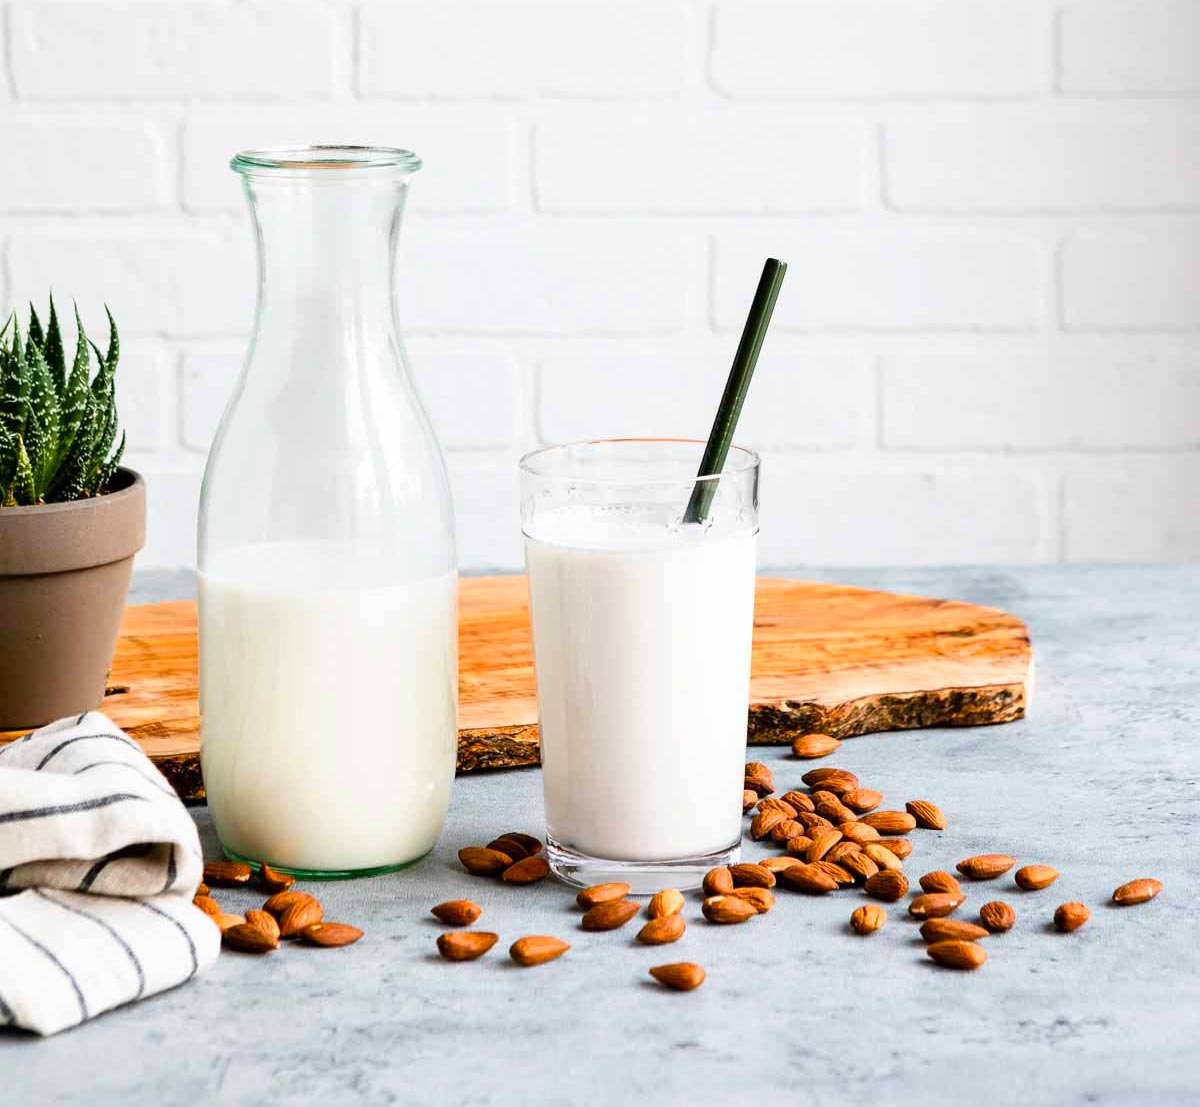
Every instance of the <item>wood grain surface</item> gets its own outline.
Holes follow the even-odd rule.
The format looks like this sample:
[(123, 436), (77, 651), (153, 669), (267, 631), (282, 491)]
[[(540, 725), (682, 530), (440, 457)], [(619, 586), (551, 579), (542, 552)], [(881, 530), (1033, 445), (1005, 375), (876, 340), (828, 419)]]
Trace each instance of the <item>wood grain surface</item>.
[[(1032, 688), (1032, 652), (1027, 629), (1020, 620), (998, 609), (829, 584), (758, 578), (748, 740), (752, 744), (785, 744), (797, 735), (817, 729), (841, 738), (872, 732), (928, 727), (1002, 723), (1023, 717)], [(462, 578), (460, 592), (460, 644), (459, 771), (528, 767), (538, 763), (536, 701), (526, 582), (523, 576)], [(186, 800), (204, 799), (198, 756), (196, 604), (177, 602), (131, 607), (126, 611), (103, 710), (141, 744)], [(0, 743), (20, 736), (0, 732)]]

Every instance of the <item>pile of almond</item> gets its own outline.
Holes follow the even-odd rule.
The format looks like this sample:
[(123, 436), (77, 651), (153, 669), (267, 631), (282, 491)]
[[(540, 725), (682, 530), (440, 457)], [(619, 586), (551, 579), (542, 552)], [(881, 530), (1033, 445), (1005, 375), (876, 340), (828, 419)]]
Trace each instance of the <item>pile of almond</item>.
[[(277, 871), (263, 863), (256, 873), (249, 864), (223, 860), (205, 863), (203, 880), (193, 900), (194, 905), (208, 915), (221, 930), (223, 945), (239, 952), (262, 954), (278, 949), (281, 940), (296, 939), (305, 944), (320, 947), (339, 947), (353, 944), (363, 936), (363, 930), (348, 924), (325, 919), (323, 906), (311, 894), (294, 889), (295, 877)], [(247, 910), (244, 915), (224, 912), (210, 892), (213, 887), (238, 888), (256, 888), (270, 894), (260, 909)]]

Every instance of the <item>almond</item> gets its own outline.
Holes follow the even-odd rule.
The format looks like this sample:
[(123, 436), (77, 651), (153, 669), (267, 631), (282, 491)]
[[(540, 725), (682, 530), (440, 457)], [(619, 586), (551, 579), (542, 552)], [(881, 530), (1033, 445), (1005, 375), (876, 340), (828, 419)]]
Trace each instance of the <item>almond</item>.
[(1163, 883), (1153, 878), (1139, 878), (1126, 883), (1115, 889), (1112, 895), (1112, 902), (1122, 906), (1134, 905), (1146, 902), (1155, 897), (1163, 890)]
[(305, 927), (299, 934), (299, 938), (306, 944), (329, 948), (338, 948), (352, 944), (362, 938), (364, 931), (346, 923), (322, 921)]
[(513, 864), (513, 857), (500, 851), (484, 847), (470, 846), (460, 850), (457, 855), (465, 870), (473, 875), (484, 876), (497, 876)]
[(586, 910), (605, 902), (623, 900), (630, 892), (630, 885), (622, 882), (613, 882), (593, 886), (583, 889), (577, 894), (576, 899), (578, 906)]
[(293, 875), (275, 870), (264, 862), (260, 864), (258, 874), (258, 884), (265, 891), (269, 893), (275, 893), (288, 890), (296, 883)]
[(723, 866), (709, 870), (703, 879), (702, 890), (706, 896), (712, 896), (724, 894), (733, 891), (734, 883), (729, 868)]
[(234, 926), (247, 924), (244, 916), (237, 914), (225, 914), (223, 913), (213, 917), (213, 920), (223, 934)]
[(880, 839), (880, 834), (875, 828), (868, 825), (859, 820), (853, 823), (845, 823), (838, 826), (845, 838), (860, 845)]
[(854, 876), (850, 871), (837, 864), (832, 863), (826, 860), (819, 860), (811, 863), (814, 869), (816, 869), (832, 878), (837, 885), (849, 885), (854, 883)]
[(956, 894), (961, 892), (960, 882), (950, 873), (940, 870), (935, 870), (921, 876), (919, 882), (923, 891), (930, 893), (947, 892)]
[(209, 895), (211, 890), (207, 884), (201, 882), (198, 886), (195, 895), (201, 896), (205, 896)]
[(974, 880), (990, 880), (1002, 875), (1011, 869), (1016, 863), (1015, 858), (1001, 854), (985, 854), (971, 857), (957, 863), (956, 867), (959, 872)]
[(264, 902), (263, 909), (278, 917), (289, 907), (296, 903), (315, 901), (313, 896), (306, 892), (293, 889), (287, 891), (274, 894)]
[(902, 864), (892, 851), (879, 842), (867, 842), (862, 847), (862, 852), (875, 863), (878, 868), (898, 871), (902, 870)]
[(757, 802), (757, 809), (760, 813), (769, 810), (777, 810), (782, 812), (786, 819), (794, 819), (797, 812), (795, 808), (789, 803), (782, 799), (772, 796), (767, 796)]
[(198, 895), (193, 898), (192, 904), (209, 916), (215, 918), (222, 914), (221, 909), (217, 902), (207, 895)]
[(646, 911), (649, 918), (656, 919), (681, 913), (685, 905), (684, 896), (676, 889), (665, 889), (656, 893), (649, 901)]
[(883, 797), (881, 793), (872, 789), (859, 787), (845, 792), (840, 797), (842, 803), (856, 813), (865, 813), (877, 808), (882, 801)]
[(205, 862), (203, 869), (203, 881), (211, 887), (234, 887), (248, 885), (253, 875), (253, 871), (249, 865), (239, 862), (227, 860)]
[(528, 885), (544, 879), (550, 873), (550, 867), (545, 858), (540, 855), (532, 855), (516, 862), (504, 870), (501, 875), (502, 882), (519, 885)]
[(770, 836), (773, 841), (784, 843), (796, 837), (804, 836), (805, 830), (802, 824), (793, 819), (786, 818), (772, 829)]
[(788, 791), (780, 798), (793, 808), (793, 817), (800, 812), (811, 812), (815, 809), (812, 799), (806, 794), (796, 791)]
[(442, 933), (437, 940), (437, 948), (443, 958), (456, 962), (473, 961), (488, 952), (498, 941), (498, 935), (490, 932), (464, 931)]
[(920, 931), (921, 937), (926, 943), (952, 940), (963, 941), (975, 941), (989, 937), (989, 931), (983, 927), (966, 921), (944, 918), (932, 918), (921, 924)]
[(873, 898), (890, 902), (897, 901), (907, 893), (909, 888), (909, 883), (902, 871), (888, 869), (881, 869), (866, 879), (863, 888), (865, 893)]
[(866, 814), (860, 820), (885, 835), (898, 835), (907, 833), (916, 827), (916, 820), (912, 815), (906, 812), (887, 810), (880, 811), (876, 810)]
[(776, 880), (774, 873), (755, 863), (739, 863), (730, 867), (730, 873), (735, 887), (756, 887), (769, 888), (774, 887)]
[(841, 742), (827, 734), (813, 732), (798, 737), (792, 741), (792, 752), (794, 756), (803, 759), (815, 759), (827, 756), (840, 747)]
[(247, 911), (245, 915), (246, 923), (259, 928), (277, 945), (281, 935), (280, 927), (274, 916), (264, 910), (254, 909)]
[(706, 978), (705, 969), (693, 963), (681, 962), (652, 967), (648, 970), (652, 977), (668, 988), (678, 991), (690, 991), (700, 986)]
[(681, 914), (673, 913), (652, 919), (644, 925), (636, 936), (636, 940), (645, 944), (668, 944), (680, 939), (686, 930), (686, 923)]
[(711, 923), (725, 925), (743, 923), (759, 913), (757, 907), (744, 899), (729, 894), (707, 897), (702, 901), (702, 914)]
[(857, 815), (834, 796), (830, 795), (830, 797), (814, 804), (816, 813), (827, 819), (835, 826), (844, 823), (857, 821)]
[(812, 839), (805, 835), (800, 835), (787, 840), (785, 844), (785, 850), (790, 854), (798, 858), (803, 858), (806, 854), (812, 843)]
[(766, 858), (759, 862), (760, 866), (767, 869), (776, 875), (778, 882), (778, 873), (784, 869), (804, 865), (803, 861), (796, 857), (787, 855), (781, 855), (779, 856)]
[(278, 917), (280, 933), (282, 938), (289, 939), (298, 935), (305, 927), (323, 920), (323, 908), (319, 902), (310, 897), (307, 901), (303, 901), (291, 904)]
[(775, 826), (785, 821), (787, 817), (783, 812), (773, 809), (769, 809), (765, 811), (760, 811), (751, 819), (750, 834), (753, 840), (758, 841), (767, 836)]
[(860, 850), (856, 853), (843, 856), (838, 863), (858, 879), (865, 881), (880, 871), (878, 865), (865, 853)]
[(768, 766), (760, 762), (750, 762), (745, 765), (744, 789), (755, 791), (760, 797), (772, 793), (774, 789), (772, 772)]
[(965, 900), (965, 896), (961, 893), (926, 893), (915, 897), (909, 904), (909, 914), (919, 919), (944, 917), (954, 912)]
[(837, 890), (838, 884), (832, 877), (813, 864), (805, 864), (800, 866), (787, 868), (779, 872), (778, 877), (781, 883), (790, 888), (808, 894), (823, 894)]
[(760, 915), (768, 912), (774, 905), (776, 899), (770, 890), (760, 887), (738, 887), (728, 894), (734, 898), (740, 899), (751, 904)]
[(806, 855), (806, 860), (810, 862), (820, 861), (832, 847), (843, 839), (842, 833), (834, 828), (817, 830), (812, 836), (810, 845)]
[(514, 841), (524, 849), (527, 855), (533, 855), (541, 852), (543, 848), (542, 842), (537, 838), (533, 836), (522, 832), (513, 831), (509, 831), (501, 836), (506, 839), (510, 839)]
[(640, 905), (634, 900), (612, 900), (597, 904), (586, 911), (581, 920), (581, 928), (586, 931), (606, 931), (620, 928), (636, 915), (640, 909)]
[(925, 800), (912, 800), (905, 803), (905, 810), (914, 817), (917, 827), (936, 830), (945, 830), (947, 826), (947, 821), (942, 811), (934, 804)]
[(1015, 912), (1011, 906), (1001, 901), (992, 901), (980, 907), (979, 916), (981, 921), (988, 931), (996, 933), (1008, 931), (1015, 924), (1016, 918)]
[(868, 935), (880, 929), (885, 923), (888, 915), (884, 909), (874, 904), (868, 904), (855, 908), (850, 917), (850, 924), (852, 929), (860, 935)]
[(861, 854), (862, 850), (858, 845), (849, 841), (843, 840), (836, 843), (825, 855), (824, 859), (835, 864), (840, 864), (845, 858)]
[(1061, 905), (1056, 909), (1053, 919), (1056, 929), (1065, 933), (1074, 931), (1083, 926), (1090, 918), (1090, 911), (1084, 904), (1077, 902), (1069, 902)]
[(277, 936), (273, 937), (260, 928), (244, 921), (225, 929), (222, 934), (222, 944), (236, 951), (254, 954), (262, 954), (278, 948), (279, 940)]
[(522, 843), (510, 835), (506, 834), (500, 836), (488, 843), (486, 848), (498, 852), (503, 853), (511, 858), (514, 864), (532, 855)]
[(454, 926), (468, 926), (477, 920), (482, 914), (482, 908), (470, 900), (460, 899), (441, 903), (431, 909), (431, 913), (442, 922)]
[(881, 837), (878, 841), (878, 845), (892, 852), (896, 858), (902, 861), (906, 859), (911, 855), (913, 848), (910, 840), (903, 837)]
[(840, 796), (846, 792), (859, 787), (860, 783), (855, 774), (838, 768), (820, 768), (811, 770), (803, 775), (802, 781), (811, 788), (826, 790)]
[(974, 942), (952, 940), (936, 942), (928, 946), (926, 950), (928, 956), (943, 967), (959, 970), (975, 970), (987, 960), (987, 955), (983, 948)]
[(524, 937), (513, 943), (509, 951), (511, 959), (523, 966), (530, 967), (540, 965), (558, 958), (571, 948), (569, 944), (553, 936), (534, 935)]
[(796, 821), (800, 823), (804, 827), (806, 832), (811, 836), (812, 831), (818, 829), (833, 829), (833, 823), (828, 819), (813, 812), (797, 811)]
[(1025, 891), (1040, 890), (1054, 883), (1060, 875), (1058, 871), (1049, 866), (1037, 864), (1023, 866), (1014, 875), (1014, 879), (1017, 885)]
[(758, 796), (756, 792), (750, 789), (744, 789), (742, 795), (742, 806), (743, 814), (749, 813), (755, 806), (758, 801)]

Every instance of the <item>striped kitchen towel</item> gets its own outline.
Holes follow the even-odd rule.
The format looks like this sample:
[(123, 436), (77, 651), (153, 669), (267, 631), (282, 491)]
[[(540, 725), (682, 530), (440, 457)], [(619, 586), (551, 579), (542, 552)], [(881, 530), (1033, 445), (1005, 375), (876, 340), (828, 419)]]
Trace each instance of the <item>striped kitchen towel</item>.
[(202, 875), (203, 862), (196, 826), (174, 791), (138, 746), (103, 714), (92, 712), (58, 721), (0, 749), (0, 897), (0, 1023), (50, 1035), (120, 1005), (179, 985), (211, 965), (219, 953), (220, 931), (190, 902)]

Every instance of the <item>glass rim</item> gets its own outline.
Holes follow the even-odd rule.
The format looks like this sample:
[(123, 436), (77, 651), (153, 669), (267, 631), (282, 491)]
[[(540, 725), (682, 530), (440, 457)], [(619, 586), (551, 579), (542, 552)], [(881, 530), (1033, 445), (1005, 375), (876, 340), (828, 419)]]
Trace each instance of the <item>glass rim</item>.
[[(712, 482), (746, 473), (758, 468), (761, 462), (760, 455), (752, 449), (734, 444), (730, 445), (725, 468), (720, 472), (704, 476), (631, 478), (627, 477), (597, 477), (589, 475), (551, 472), (537, 467), (537, 459), (564, 451), (585, 447), (631, 444), (666, 444), (696, 445), (702, 452), (706, 444), (706, 440), (680, 437), (619, 437), (581, 440), (544, 446), (524, 454), (519, 461), (519, 471), (542, 480), (580, 484), (626, 486), (633, 484), (640, 486), (691, 486), (698, 482)], [(741, 462), (728, 467), (735, 453)]]
[(245, 175), (279, 175), (300, 176), (391, 171), (396, 174), (417, 172), (422, 166), (422, 160), (412, 151), (396, 147), (336, 144), (313, 144), (309, 145), (264, 147), (240, 151), (230, 160), (230, 169)]

